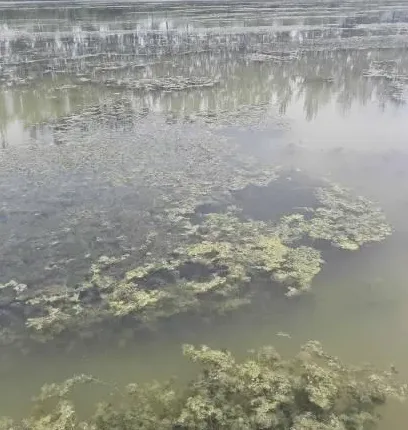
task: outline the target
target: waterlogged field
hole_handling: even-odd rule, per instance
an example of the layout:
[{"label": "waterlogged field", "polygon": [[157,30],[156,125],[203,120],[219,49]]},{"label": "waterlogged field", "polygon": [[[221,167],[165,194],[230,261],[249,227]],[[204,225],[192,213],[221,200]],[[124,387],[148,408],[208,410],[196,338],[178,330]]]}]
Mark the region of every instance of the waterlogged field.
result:
[{"label": "waterlogged field", "polygon": [[[103,3],[0,2],[0,414],[17,420],[0,422],[3,429],[75,429],[79,428],[204,429],[406,429],[408,405],[400,402],[408,376],[408,295],[406,277],[408,226],[408,5],[405,1],[339,1]],[[43,389],[34,414],[31,399],[45,383],[62,383]],[[283,356],[267,349],[249,359],[248,350],[273,345]],[[150,384],[153,379],[162,383],[174,375],[178,378],[171,387]],[[111,401],[92,418],[98,401]],[[370,362],[380,371],[349,365]],[[126,393],[126,384],[149,382],[149,389],[132,385]],[[370,427],[377,412],[383,419]]]}]

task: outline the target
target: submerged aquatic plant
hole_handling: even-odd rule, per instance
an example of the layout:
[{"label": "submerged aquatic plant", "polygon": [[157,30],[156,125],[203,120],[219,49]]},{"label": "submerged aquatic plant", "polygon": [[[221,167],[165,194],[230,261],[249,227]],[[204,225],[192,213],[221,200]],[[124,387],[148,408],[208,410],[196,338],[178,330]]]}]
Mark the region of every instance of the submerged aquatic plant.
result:
[{"label": "submerged aquatic plant", "polygon": [[[314,190],[318,207],[303,208],[302,212],[283,216],[276,222],[256,221],[243,217],[238,207],[229,206],[232,211],[213,213],[198,213],[192,204],[188,210],[181,208],[179,214],[170,211],[173,251],[164,256],[157,256],[147,253],[141,263],[118,276],[112,276],[109,272],[111,268],[124,263],[129,256],[110,258],[103,256],[92,266],[89,278],[72,289],[66,288],[27,294],[26,286],[14,281],[2,286],[4,300],[25,308],[24,312],[19,311],[20,319],[28,330],[32,338],[43,341],[68,333],[79,333],[80,337],[87,336],[94,326],[103,322],[134,322],[142,326],[154,324],[160,319],[186,312],[204,313],[224,313],[249,303],[253,295],[262,288],[276,290],[276,285],[284,286],[287,296],[295,295],[309,288],[315,276],[320,272],[323,262],[319,249],[304,245],[304,239],[323,240],[347,250],[355,250],[365,243],[383,240],[391,231],[382,212],[378,210],[366,199],[355,197],[345,189],[330,184]],[[9,341],[11,328],[7,327],[7,344]]]},{"label": "submerged aquatic plant", "polygon": [[348,190],[324,181],[308,181],[304,173],[293,173],[278,184],[277,170],[268,169],[262,174],[255,171],[250,191],[261,187],[261,195],[279,198],[279,193],[294,190],[294,198],[286,200],[288,212],[263,221],[252,220],[250,214],[240,205],[235,186],[241,187],[251,181],[251,164],[242,161],[242,172],[228,182],[231,191],[220,191],[213,200],[206,198],[203,203],[202,196],[206,194],[207,184],[192,190],[190,198],[176,208],[171,196],[165,211],[156,215],[161,229],[149,231],[147,242],[133,256],[128,253],[117,257],[101,256],[91,267],[89,275],[74,286],[57,285],[38,289],[13,281],[1,286],[0,302],[8,306],[7,321],[2,331],[2,343],[11,344],[13,330],[41,342],[67,334],[88,338],[99,324],[107,322],[114,327],[149,327],[162,319],[188,312],[204,315],[221,314],[249,303],[256,293],[281,291],[289,297],[309,289],[314,278],[321,270],[323,262],[319,248],[320,239],[347,250],[354,250],[366,243],[383,240],[391,231],[382,212],[366,199],[354,196]]},{"label": "submerged aquatic plant", "polygon": [[[306,246],[296,247],[290,247],[282,241],[278,230],[262,222],[249,221],[243,222],[233,214],[210,214],[197,232],[203,239],[213,241],[200,243],[213,244],[224,245],[224,253],[218,253],[212,256],[227,267],[243,267],[246,275],[250,279],[259,275],[263,276],[268,275],[278,282],[295,289],[301,290],[309,286],[313,278],[320,270],[322,259],[318,250]],[[228,250],[225,249],[226,244],[228,244]]]},{"label": "submerged aquatic plant", "polygon": [[355,196],[347,189],[334,184],[328,184],[313,190],[318,203],[315,208],[304,208],[306,214],[298,213],[282,217],[277,224],[276,230],[283,242],[288,243],[298,242],[305,238],[309,238],[313,240],[324,240],[337,247],[347,250],[357,250],[364,244],[382,241],[393,232],[386,220],[384,213],[368,200],[359,196]]},{"label": "submerged aquatic plant", "polygon": [[243,361],[238,361],[229,351],[214,350],[206,346],[198,348],[186,344],[183,349],[185,356],[198,366],[198,374],[184,387],[171,383],[129,384],[124,391],[111,386],[113,402],[96,405],[96,411],[83,422],[78,416],[72,394],[73,389],[83,384],[107,384],[91,376],[79,375],[58,384],[45,385],[35,400],[35,407],[31,416],[19,423],[3,417],[0,423],[1,430],[67,430],[80,429],[105,430],[109,429],[124,430],[134,429],[149,430],[237,429],[326,430],[366,430],[375,428],[380,418],[378,408],[391,398],[404,399],[408,388],[395,380],[393,372],[379,372],[369,366],[359,367],[345,365],[338,358],[325,353],[318,342],[307,342],[295,358],[283,359],[272,347],[265,347],[253,353]]},{"label": "submerged aquatic plant", "polygon": [[110,276],[109,271],[112,267],[123,262],[123,258],[100,258],[91,268],[89,278],[74,289],[54,288],[47,293],[41,292],[26,296],[13,290],[13,300],[17,300],[24,305],[24,324],[33,339],[44,342],[57,336],[76,333],[81,337],[87,337],[94,326],[103,322],[118,322],[125,321],[147,326],[161,319],[185,312],[212,313],[224,313],[248,303],[259,288],[276,290],[276,285],[284,285],[289,296],[309,288],[312,278],[320,271],[322,261],[319,251],[305,246],[295,248],[284,244],[276,233],[263,222],[242,221],[233,213],[220,214],[207,214],[196,228],[192,228],[186,243],[173,251],[169,258],[163,260],[150,257],[151,261],[126,271],[120,278]]},{"label": "submerged aquatic plant", "polygon": [[314,239],[324,239],[341,248],[348,250],[355,250],[365,243],[382,241],[391,234],[391,229],[385,218],[384,214],[368,200],[362,197],[354,197],[347,189],[335,185],[325,188],[317,188],[316,195],[322,206],[316,209],[315,216],[311,219],[308,235]]}]

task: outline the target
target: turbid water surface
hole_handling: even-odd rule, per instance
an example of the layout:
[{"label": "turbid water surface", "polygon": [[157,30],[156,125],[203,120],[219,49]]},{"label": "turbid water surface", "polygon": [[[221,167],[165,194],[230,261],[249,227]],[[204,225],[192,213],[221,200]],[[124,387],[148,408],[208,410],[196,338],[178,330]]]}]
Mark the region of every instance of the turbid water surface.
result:
[{"label": "turbid water surface", "polygon": [[[376,202],[384,211],[394,231],[388,239],[351,252],[331,251],[310,292],[300,297],[253,300],[252,305],[224,315],[163,322],[153,332],[140,334],[127,343],[105,339],[103,330],[92,337],[93,341],[79,345],[62,343],[16,354],[9,345],[2,350],[0,414],[20,417],[28,412],[30,398],[47,381],[61,380],[76,373],[90,373],[116,383],[188,374],[179,346],[186,341],[228,348],[240,355],[251,348],[270,343],[287,354],[309,339],[319,339],[328,350],[351,362],[369,361],[379,366],[396,365],[402,378],[408,379],[408,292],[407,288],[408,234],[408,4],[403,1],[287,1],[272,2],[172,2],[150,3],[14,2],[0,2],[0,284],[15,279],[31,288],[51,288],[56,285],[70,289],[85,276],[91,264],[100,257],[128,254],[137,260],[169,201],[187,201],[191,192],[213,202],[216,195],[205,195],[207,183],[222,194],[223,187],[250,158],[252,163],[302,171],[337,182]],[[273,197],[246,193],[241,203],[252,216],[262,218],[285,207],[286,194]],[[381,429],[404,430],[408,421],[407,407],[389,405]],[[153,252],[167,252],[169,230],[163,229],[154,240]],[[13,314],[0,299],[0,323],[6,328]]]}]

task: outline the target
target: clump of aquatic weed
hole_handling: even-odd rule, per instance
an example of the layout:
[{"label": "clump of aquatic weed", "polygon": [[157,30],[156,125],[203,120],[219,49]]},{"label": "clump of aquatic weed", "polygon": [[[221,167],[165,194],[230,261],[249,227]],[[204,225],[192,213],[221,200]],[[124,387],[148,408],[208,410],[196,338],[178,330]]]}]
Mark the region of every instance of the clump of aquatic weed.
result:
[{"label": "clump of aquatic weed", "polygon": [[[171,243],[165,245],[169,252],[159,255],[148,252],[132,266],[126,264],[126,256],[115,258],[102,257],[92,266],[88,277],[73,288],[57,286],[32,292],[25,286],[12,282],[2,288],[3,298],[14,318],[3,326],[2,343],[12,344],[13,330],[41,342],[66,335],[82,338],[94,337],[95,328],[106,322],[114,330],[124,327],[150,327],[162,319],[172,317],[182,313],[192,313],[204,315],[222,314],[249,303],[260,290],[273,293],[282,290],[288,297],[308,290],[315,276],[320,272],[323,263],[318,241],[323,240],[346,250],[355,250],[366,243],[383,240],[391,231],[382,212],[366,199],[355,197],[347,190],[331,183],[313,188],[315,205],[273,220],[259,221],[251,219],[230,199],[227,206],[216,202],[199,205],[190,200],[185,206],[174,209],[170,207],[166,213]],[[110,272],[110,267],[123,264],[123,271]]]},{"label": "clump of aquatic weed", "polygon": [[368,200],[361,197],[354,197],[348,190],[336,185],[318,188],[315,193],[318,200],[318,208],[308,208],[307,218],[304,214],[294,214],[283,217],[279,226],[281,233],[285,240],[291,242],[307,237],[313,241],[323,240],[329,242],[332,246],[351,251],[357,250],[363,245],[374,242],[381,242],[392,233],[391,227],[387,222],[384,214]]},{"label": "clump of aquatic weed", "polygon": [[214,350],[206,346],[196,347],[189,345],[183,347],[184,355],[198,366],[198,372],[186,386],[182,387],[172,381],[165,383],[156,382],[142,385],[132,383],[122,390],[115,386],[111,388],[113,402],[96,405],[96,411],[85,421],[80,421],[72,394],[74,388],[82,384],[107,384],[91,376],[79,375],[58,384],[45,385],[36,399],[32,415],[19,423],[6,418],[0,420],[0,430],[62,430],[85,429],[99,430],[114,429],[118,430],[139,429],[153,430],[196,429],[238,429],[349,430],[366,430],[375,428],[381,417],[378,408],[392,398],[404,400],[408,387],[398,382],[391,371],[378,372],[370,366],[357,367],[345,365],[338,358],[325,353],[318,342],[312,341],[304,345],[298,355],[290,359],[284,359],[270,346],[251,353],[244,361],[237,361],[231,352],[224,350]]},{"label": "clump of aquatic weed", "polygon": [[69,332],[78,332],[82,338],[98,323],[109,321],[118,323],[131,322],[145,326],[154,323],[160,319],[185,312],[212,313],[224,313],[250,302],[251,298],[261,286],[275,291],[277,285],[282,285],[289,296],[308,289],[314,277],[321,269],[322,260],[318,250],[305,246],[291,247],[283,243],[273,227],[261,222],[240,220],[235,214],[230,212],[223,214],[207,214],[199,225],[192,226],[188,241],[176,249],[165,259],[154,258],[124,273],[120,280],[108,275],[108,268],[116,263],[116,259],[101,258],[98,263],[92,266],[89,278],[75,289],[53,290],[51,294],[41,294],[23,299],[22,295],[18,298],[27,306],[25,325],[36,340],[45,341]]},{"label": "clump of aquatic weed", "polygon": [[[374,203],[363,197],[354,195],[351,190],[326,180],[312,181],[305,175],[295,171],[285,175],[282,173],[280,178],[264,186],[253,187],[248,194],[256,195],[258,193],[261,198],[260,204],[270,209],[262,211],[251,209],[256,216],[270,212],[275,216],[277,211],[273,205],[275,199],[279,200],[280,206],[284,207],[284,212],[276,222],[277,230],[283,242],[292,243],[307,239],[311,240],[313,245],[318,247],[318,241],[325,241],[336,247],[346,250],[357,250],[363,245],[374,242],[381,242],[392,233],[391,227],[388,223],[384,214]],[[256,205],[256,200],[251,199],[246,211],[251,217],[250,206]],[[294,200],[287,194],[295,196]],[[267,200],[269,195],[272,201]]]}]

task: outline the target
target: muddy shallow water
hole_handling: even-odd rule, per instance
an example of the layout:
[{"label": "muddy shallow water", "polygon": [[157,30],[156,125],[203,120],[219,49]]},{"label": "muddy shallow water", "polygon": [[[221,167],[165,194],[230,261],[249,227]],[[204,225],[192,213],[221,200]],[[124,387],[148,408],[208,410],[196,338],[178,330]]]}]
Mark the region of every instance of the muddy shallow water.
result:
[{"label": "muddy shallow water", "polygon": [[[60,346],[22,356],[2,350],[0,413],[19,417],[27,412],[29,399],[45,381],[61,380],[75,373],[89,373],[118,383],[164,377],[187,372],[179,347],[185,341],[229,348],[239,354],[263,344],[273,344],[287,354],[309,339],[319,339],[328,350],[351,362],[368,361],[380,366],[396,365],[402,378],[408,379],[407,309],[408,295],[406,286],[408,183],[408,3],[397,1],[302,2],[150,3],[81,4],[60,2],[57,9],[50,3],[0,3],[0,267],[0,284],[15,279],[30,286],[63,284],[68,289],[84,276],[91,263],[101,256],[139,255],[161,212],[171,202],[188,200],[190,193],[205,200],[207,189],[222,191],[238,170],[252,171],[244,160],[249,156],[256,165],[294,168],[344,184],[382,206],[393,228],[393,236],[354,252],[332,252],[313,283],[311,293],[290,299],[260,300],[225,316],[172,322],[128,345],[99,341],[85,348]],[[403,407],[391,404],[385,412],[384,429],[405,429],[408,416]],[[258,215],[285,200],[284,195],[270,202],[248,195],[247,207],[256,206]],[[155,252],[165,252],[168,231],[162,230],[154,245]],[[290,334],[290,338],[276,335],[281,332]]]}]

